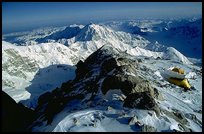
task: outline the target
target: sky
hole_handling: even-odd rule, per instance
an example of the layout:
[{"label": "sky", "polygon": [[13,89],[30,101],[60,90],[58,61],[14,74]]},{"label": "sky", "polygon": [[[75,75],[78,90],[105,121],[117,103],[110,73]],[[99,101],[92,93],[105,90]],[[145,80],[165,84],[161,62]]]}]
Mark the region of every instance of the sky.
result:
[{"label": "sky", "polygon": [[26,30],[31,28],[47,26],[56,26],[74,24],[84,24],[92,22],[97,22],[111,20],[127,19],[148,18],[162,18],[183,17],[202,16],[202,2],[2,2],[2,32],[5,33],[23,30]]}]

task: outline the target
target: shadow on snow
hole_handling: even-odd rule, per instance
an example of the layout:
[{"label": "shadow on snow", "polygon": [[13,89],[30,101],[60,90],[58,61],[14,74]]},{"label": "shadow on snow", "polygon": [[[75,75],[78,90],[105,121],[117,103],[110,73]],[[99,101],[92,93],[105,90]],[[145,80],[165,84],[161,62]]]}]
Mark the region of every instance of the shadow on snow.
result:
[{"label": "shadow on snow", "polygon": [[64,82],[71,80],[75,78],[75,71],[76,67],[74,66],[62,64],[54,64],[56,65],[51,65],[47,67],[39,69],[38,71],[31,82],[31,85],[27,87],[26,86],[26,91],[27,91],[31,94],[30,99],[20,101],[20,103],[22,103],[27,106],[31,108],[35,108],[37,103],[37,100],[39,96],[46,92],[51,91],[58,87],[61,87],[61,84]]}]

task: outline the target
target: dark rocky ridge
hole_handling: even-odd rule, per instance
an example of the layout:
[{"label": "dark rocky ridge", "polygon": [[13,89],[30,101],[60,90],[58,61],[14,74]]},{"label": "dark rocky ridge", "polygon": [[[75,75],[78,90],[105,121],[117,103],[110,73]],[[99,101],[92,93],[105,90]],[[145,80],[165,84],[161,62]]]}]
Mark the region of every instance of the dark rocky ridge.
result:
[{"label": "dark rocky ridge", "polygon": [[[120,89],[125,96],[127,97],[124,101],[124,106],[131,108],[137,108],[141,109],[154,110],[159,115],[159,109],[155,99],[158,95],[158,90],[157,92],[153,89],[148,81],[141,77],[137,76],[137,68],[139,65],[138,61],[133,59],[129,58],[129,55],[122,52],[114,48],[109,45],[105,45],[91,55],[84,61],[79,61],[77,65],[76,74],[76,79],[63,83],[61,87],[54,90],[52,92],[48,92],[40,96],[38,100],[38,105],[35,112],[38,112],[43,120],[47,120],[47,124],[53,123],[52,122],[53,117],[63,109],[71,100],[75,99],[79,99],[82,103],[86,103],[91,100],[94,103],[99,103],[94,101],[94,98],[98,96],[100,91],[105,95],[109,90],[114,89]],[[85,99],[87,94],[91,94],[91,97],[89,99]],[[140,101],[136,100],[140,97]]]}]

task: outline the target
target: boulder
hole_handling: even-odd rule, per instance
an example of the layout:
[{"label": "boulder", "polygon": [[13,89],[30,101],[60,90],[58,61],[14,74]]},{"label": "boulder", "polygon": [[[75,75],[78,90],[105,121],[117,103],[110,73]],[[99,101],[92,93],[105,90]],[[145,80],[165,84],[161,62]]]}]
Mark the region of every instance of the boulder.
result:
[{"label": "boulder", "polygon": [[154,89],[154,97],[158,100],[163,101],[164,99],[164,98],[160,92],[159,93],[158,89],[154,88],[153,91]]},{"label": "boulder", "polygon": [[143,125],[142,130],[142,132],[157,132],[157,131],[154,127],[147,125]]},{"label": "boulder", "polygon": [[162,109],[162,112],[168,116],[172,118],[181,124],[185,125],[189,125],[189,124],[188,120],[187,120],[182,112],[178,110],[174,109],[173,108],[173,112],[165,110],[166,109]]},{"label": "boulder", "polygon": [[134,108],[142,109],[151,110],[155,110],[159,107],[158,106],[154,99],[150,94],[149,92],[137,92],[139,93],[135,93],[128,95],[126,99],[125,100],[124,105],[125,107]]},{"label": "boulder", "polygon": [[155,96],[154,91],[149,82],[145,80],[144,80],[140,82],[138,82],[138,84],[132,89],[131,93],[136,93],[145,92],[149,92],[152,97]]},{"label": "boulder", "polygon": [[138,62],[137,60],[133,60],[128,58],[122,57],[121,57],[117,59],[117,62],[121,65],[130,65],[128,66],[134,65],[135,68],[137,68]]},{"label": "boulder", "polygon": [[101,68],[101,74],[104,74],[102,75],[106,74],[118,66],[117,63],[116,59],[115,58],[111,58],[106,60],[102,63]]},{"label": "boulder", "polygon": [[142,77],[129,75],[123,75],[119,74],[117,75],[112,75],[105,78],[102,85],[102,93],[105,94],[110,90],[113,89],[121,89],[122,93],[127,97],[124,101],[124,106],[127,107],[132,108],[136,108],[148,110],[154,110],[158,116],[160,113],[160,111],[158,106],[154,99],[160,93],[157,91],[155,92],[148,81],[143,79]]},{"label": "boulder", "polygon": [[134,116],[130,118],[128,122],[129,125],[134,125],[138,120],[136,116]]},{"label": "boulder", "polygon": [[181,131],[177,130],[179,132],[192,132],[192,129],[189,128],[184,125],[183,125],[179,123],[178,126],[178,127],[180,130]]},{"label": "boulder", "polygon": [[84,77],[86,74],[87,73],[89,72],[89,68],[88,68],[87,64],[80,60],[77,64],[76,66],[77,68],[75,72],[76,74],[76,79],[78,79]]},{"label": "boulder", "polygon": [[126,58],[122,57],[124,58],[119,58],[118,57],[117,62],[119,66],[120,67],[116,68],[122,72],[127,72],[136,74],[136,70],[138,67],[138,61],[136,60],[134,60]]},{"label": "boulder", "polygon": [[136,88],[137,83],[141,83],[143,81],[142,78],[129,75],[123,75],[117,74],[119,75],[115,75],[107,76],[104,80],[102,86],[102,90],[103,94],[107,94],[105,93],[110,89],[121,89],[124,94],[127,95],[133,92],[134,88],[135,86]]}]

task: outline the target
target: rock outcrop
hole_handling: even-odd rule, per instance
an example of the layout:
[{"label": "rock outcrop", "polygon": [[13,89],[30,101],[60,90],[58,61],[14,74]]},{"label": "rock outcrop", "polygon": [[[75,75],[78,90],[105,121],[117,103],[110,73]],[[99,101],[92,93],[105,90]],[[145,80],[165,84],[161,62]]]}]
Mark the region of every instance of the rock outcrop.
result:
[{"label": "rock outcrop", "polygon": [[[39,97],[38,102],[39,105],[37,106],[36,111],[44,115],[44,119],[48,121],[47,124],[51,123],[54,116],[64,108],[67,103],[74,99],[79,99],[83,103],[91,103],[88,105],[94,105],[94,100],[97,96],[101,95],[100,90],[104,97],[107,92],[113,89],[119,89],[125,97],[123,101],[125,107],[141,109],[150,110],[154,110],[159,116],[159,109],[155,99],[158,96],[159,92],[153,89],[150,83],[146,79],[142,77],[137,75],[137,71],[139,63],[136,59],[132,59],[129,55],[114,48],[109,45],[105,45],[92,54],[84,61],[79,61],[76,66],[77,66],[76,73],[76,79],[63,83],[61,87],[54,90],[50,93],[46,93]],[[96,105],[103,104],[96,101]],[[90,94],[90,97],[87,97],[87,94]]]}]

